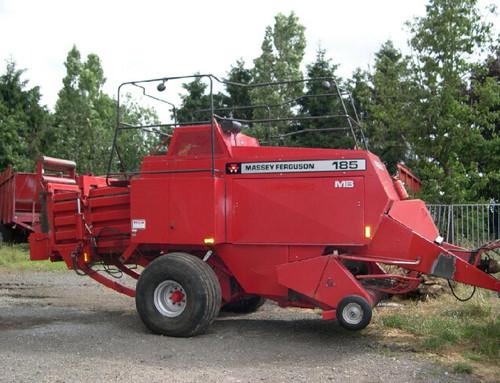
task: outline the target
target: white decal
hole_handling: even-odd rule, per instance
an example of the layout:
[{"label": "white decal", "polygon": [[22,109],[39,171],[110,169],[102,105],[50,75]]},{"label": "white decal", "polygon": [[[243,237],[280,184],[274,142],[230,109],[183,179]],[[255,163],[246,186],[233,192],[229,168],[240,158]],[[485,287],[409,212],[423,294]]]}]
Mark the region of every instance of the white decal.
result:
[{"label": "white decal", "polygon": [[132,222],[132,228],[133,230],[146,229],[146,220],[144,219],[133,219]]},{"label": "white decal", "polygon": [[352,180],[340,180],[342,181],[336,180],[334,185],[336,189],[337,188],[354,188],[354,181]]},{"label": "white decal", "polygon": [[344,160],[334,160],[292,161],[268,162],[242,163],[241,166],[241,174],[270,173],[281,173],[304,172],[327,172],[350,171],[359,171],[366,170],[366,159],[346,159]]}]

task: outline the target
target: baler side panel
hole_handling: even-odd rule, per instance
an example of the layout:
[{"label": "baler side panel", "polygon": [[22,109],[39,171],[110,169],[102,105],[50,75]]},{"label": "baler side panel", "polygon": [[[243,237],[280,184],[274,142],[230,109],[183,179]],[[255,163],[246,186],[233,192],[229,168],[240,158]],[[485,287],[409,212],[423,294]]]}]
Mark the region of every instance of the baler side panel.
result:
[{"label": "baler side panel", "polygon": [[166,228],[169,232],[169,244],[181,244],[204,245],[206,240],[213,239],[214,243],[225,242],[225,208],[224,201],[225,191],[223,179],[206,176],[194,177],[172,177],[170,181],[168,204],[168,218],[166,222]]},{"label": "baler side panel", "polygon": [[169,219],[170,215],[169,206],[169,196],[170,178],[147,178],[141,179],[131,180],[131,210],[132,232],[132,242],[137,243],[168,243],[170,239],[170,234]]},{"label": "baler side panel", "polygon": [[232,179],[231,196],[228,200],[228,239],[230,243],[297,244],[362,244],[364,240],[363,236],[364,216],[364,184],[362,176],[320,177],[236,178]]}]

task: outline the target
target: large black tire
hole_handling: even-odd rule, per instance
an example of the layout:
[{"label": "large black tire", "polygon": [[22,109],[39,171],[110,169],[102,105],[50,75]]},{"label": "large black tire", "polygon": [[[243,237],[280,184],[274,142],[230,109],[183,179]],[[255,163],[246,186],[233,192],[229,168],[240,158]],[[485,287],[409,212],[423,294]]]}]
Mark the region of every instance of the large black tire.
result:
[{"label": "large black tire", "polygon": [[342,299],[337,307],[336,313],[337,319],[341,326],[348,330],[354,331],[363,329],[370,323],[372,316],[372,309],[369,303],[363,298],[359,296],[351,295],[353,296],[348,296]]},{"label": "large black tire", "polygon": [[265,303],[265,299],[259,296],[253,296],[248,296],[232,302],[228,303],[222,307],[221,311],[228,312],[236,313],[247,314],[255,312]]},{"label": "large black tire", "polygon": [[153,332],[159,334],[178,337],[191,337],[205,332],[218,315],[221,303],[221,288],[215,273],[210,266],[195,256],[184,253],[170,253],[151,262],[142,273],[138,281],[136,289],[136,307],[140,317],[146,326]]}]

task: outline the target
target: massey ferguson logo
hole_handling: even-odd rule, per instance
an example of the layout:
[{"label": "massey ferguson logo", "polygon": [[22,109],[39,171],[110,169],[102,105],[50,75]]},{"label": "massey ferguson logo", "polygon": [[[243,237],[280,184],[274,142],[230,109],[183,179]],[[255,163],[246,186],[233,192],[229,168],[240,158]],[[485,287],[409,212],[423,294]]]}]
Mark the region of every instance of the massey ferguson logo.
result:
[{"label": "massey ferguson logo", "polygon": [[[277,173],[281,174],[286,173],[330,172],[357,172],[366,170],[366,159],[334,159],[330,160],[305,160],[283,161],[259,162],[235,163],[226,163],[226,174],[268,174]],[[353,186],[340,186],[343,187],[355,187]]]},{"label": "massey ferguson logo", "polygon": [[226,173],[229,174],[240,174],[241,172],[241,167],[239,163],[230,163],[226,164]]},{"label": "massey ferguson logo", "polygon": [[354,181],[352,180],[336,180],[334,184],[334,187],[337,188],[354,188]]}]

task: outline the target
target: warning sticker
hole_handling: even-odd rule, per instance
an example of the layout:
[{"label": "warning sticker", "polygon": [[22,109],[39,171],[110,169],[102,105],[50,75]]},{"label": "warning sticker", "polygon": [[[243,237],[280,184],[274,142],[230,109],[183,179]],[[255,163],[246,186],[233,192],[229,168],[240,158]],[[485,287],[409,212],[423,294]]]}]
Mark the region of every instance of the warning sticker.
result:
[{"label": "warning sticker", "polygon": [[133,230],[137,230],[146,229],[146,220],[144,219],[133,219],[132,222],[132,228]]}]

